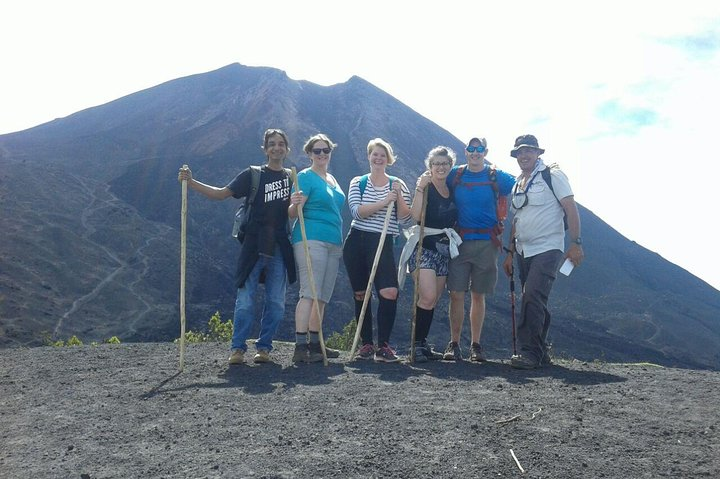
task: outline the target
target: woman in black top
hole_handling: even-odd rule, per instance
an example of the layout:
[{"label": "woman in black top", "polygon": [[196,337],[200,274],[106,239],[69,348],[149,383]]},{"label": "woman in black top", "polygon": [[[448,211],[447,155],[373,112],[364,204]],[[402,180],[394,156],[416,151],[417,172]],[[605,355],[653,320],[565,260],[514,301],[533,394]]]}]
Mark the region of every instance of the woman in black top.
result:
[{"label": "woman in black top", "polygon": [[[418,280],[419,296],[416,308],[416,335],[415,362],[442,359],[442,354],[433,351],[427,343],[427,337],[433,317],[435,306],[445,287],[451,250],[456,251],[458,237],[452,229],[457,219],[457,211],[450,191],[446,183],[446,179],[456,160],[455,152],[448,147],[438,146],[430,151],[425,161],[428,170],[418,178],[416,192],[411,209],[411,214],[416,221],[420,221],[423,199],[423,195],[427,195],[422,252],[420,260]],[[411,274],[415,270],[417,261],[417,249],[414,249],[408,261],[408,267]]]}]

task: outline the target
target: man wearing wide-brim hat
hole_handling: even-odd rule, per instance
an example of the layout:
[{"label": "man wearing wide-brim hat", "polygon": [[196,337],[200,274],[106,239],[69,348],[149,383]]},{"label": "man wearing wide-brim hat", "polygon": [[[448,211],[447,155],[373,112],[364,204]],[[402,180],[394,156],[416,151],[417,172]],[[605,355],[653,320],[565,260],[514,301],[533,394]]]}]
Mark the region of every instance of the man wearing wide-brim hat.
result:
[{"label": "man wearing wide-brim hat", "polygon": [[[511,367],[521,369],[534,369],[550,363],[549,350],[547,339],[551,316],[547,308],[548,298],[561,262],[566,258],[575,266],[579,266],[584,258],[579,213],[567,176],[555,165],[546,166],[540,156],[545,152],[534,135],[527,134],[517,137],[510,155],[516,158],[522,172],[517,178],[511,197],[511,205],[514,215],[507,256],[502,266],[508,276],[513,275],[512,260],[516,256],[523,293],[520,317],[517,326],[518,354],[511,358]],[[565,221],[571,245],[563,255],[565,235]]]}]

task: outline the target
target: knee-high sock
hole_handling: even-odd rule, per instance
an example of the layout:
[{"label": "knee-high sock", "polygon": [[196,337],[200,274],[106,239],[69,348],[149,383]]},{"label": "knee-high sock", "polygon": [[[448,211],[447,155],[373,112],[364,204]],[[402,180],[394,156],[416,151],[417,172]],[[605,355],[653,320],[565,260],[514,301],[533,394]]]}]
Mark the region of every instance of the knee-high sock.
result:
[{"label": "knee-high sock", "polygon": [[416,309],[416,330],[415,337],[416,341],[421,342],[426,341],[429,332],[433,317],[434,309],[427,310],[417,306]]},{"label": "knee-high sock", "polygon": [[385,342],[389,343],[390,337],[393,327],[395,321],[397,305],[397,300],[386,299],[380,296],[378,310],[377,314],[378,318],[378,345],[382,347]]},{"label": "knee-high sock", "polygon": [[[371,298],[369,298],[361,330],[361,339],[363,344],[373,343],[373,337],[372,320],[373,322]],[[363,301],[355,299],[355,317],[359,323],[360,316],[362,308]]]}]

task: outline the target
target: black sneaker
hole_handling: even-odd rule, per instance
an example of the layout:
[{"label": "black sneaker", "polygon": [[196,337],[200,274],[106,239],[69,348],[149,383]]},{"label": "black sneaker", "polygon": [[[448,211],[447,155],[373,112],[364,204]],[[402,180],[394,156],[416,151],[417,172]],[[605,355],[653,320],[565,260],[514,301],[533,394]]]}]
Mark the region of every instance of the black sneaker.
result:
[{"label": "black sneaker", "polygon": [[423,349],[423,353],[428,360],[443,360],[443,353],[438,352],[434,350],[432,346],[425,341],[424,340],[421,344]]},{"label": "black sneaker", "polygon": [[443,355],[443,360],[454,361],[462,361],[462,353],[458,343],[451,341],[448,345]]},{"label": "black sneaker", "polygon": [[338,358],[340,355],[340,350],[329,348],[326,344],[325,349],[327,358]]},{"label": "black sneaker", "polygon": [[515,369],[519,369],[528,370],[536,369],[541,367],[540,363],[532,359],[525,357],[521,355],[514,355],[511,359],[511,367]]},{"label": "black sneaker", "polygon": [[481,345],[478,343],[471,343],[471,351],[470,360],[476,362],[486,362],[487,360],[484,355],[482,349]]},{"label": "black sneaker", "polygon": [[427,362],[428,358],[426,354],[425,348],[421,342],[416,342],[414,350],[414,363],[420,363]]}]

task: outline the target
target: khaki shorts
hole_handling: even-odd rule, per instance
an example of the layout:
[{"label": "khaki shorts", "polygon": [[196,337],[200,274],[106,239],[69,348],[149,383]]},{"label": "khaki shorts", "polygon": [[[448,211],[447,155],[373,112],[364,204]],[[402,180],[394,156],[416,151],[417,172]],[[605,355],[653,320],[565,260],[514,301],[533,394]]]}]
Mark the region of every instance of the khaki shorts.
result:
[{"label": "khaki shorts", "polygon": [[456,258],[450,259],[447,283],[447,290],[455,292],[465,292],[469,290],[476,293],[485,294],[493,294],[498,275],[497,261],[499,250],[490,240],[466,240],[459,247],[459,254]]},{"label": "khaki shorts", "polygon": [[[330,301],[336,281],[340,261],[342,254],[342,246],[315,240],[308,240],[308,250],[310,254],[313,276],[318,300],[326,303]],[[313,299],[312,289],[310,284],[304,247],[302,241],[293,245],[294,253],[297,266],[300,288],[299,297]]]}]

